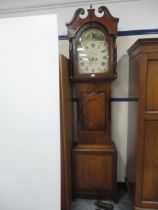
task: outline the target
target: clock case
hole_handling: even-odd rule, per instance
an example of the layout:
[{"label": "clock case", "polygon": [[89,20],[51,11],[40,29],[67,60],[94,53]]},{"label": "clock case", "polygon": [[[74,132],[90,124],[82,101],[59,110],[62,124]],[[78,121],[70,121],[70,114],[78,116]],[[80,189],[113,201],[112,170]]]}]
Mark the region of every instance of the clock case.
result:
[{"label": "clock case", "polygon": [[[89,9],[87,10],[88,14],[86,18],[81,17],[85,14],[85,10],[81,8],[77,9],[77,10],[74,15],[72,20],[68,23],[66,25],[68,29],[69,46],[70,58],[70,80],[78,82],[103,80],[101,81],[113,81],[117,76],[116,70],[117,60],[116,38],[117,34],[117,24],[119,20],[119,19],[112,16],[109,11],[105,6],[100,6],[97,12],[101,14],[101,17],[97,17],[95,13],[95,9]],[[95,73],[95,76],[90,73],[84,74],[79,74],[78,68],[77,51],[77,45],[81,36],[81,34],[89,28],[96,28],[103,32],[108,43],[108,53],[109,57],[108,68],[108,72],[104,73]]]},{"label": "clock case", "polygon": [[[114,196],[116,191],[117,175],[117,154],[115,146],[111,139],[111,82],[117,77],[116,70],[117,59],[116,52],[116,39],[118,18],[114,18],[110,13],[106,7],[102,6],[98,10],[102,17],[96,17],[94,9],[88,9],[88,15],[84,18],[80,18],[86,12],[81,8],[76,11],[71,22],[67,24],[68,30],[69,45],[70,49],[69,75],[71,86],[73,109],[73,126],[72,130],[73,134],[72,157],[72,176],[73,196],[74,198],[79,197],[103,198],[107,196]],[[104,32],[108,41],[109,51],[109,71],[106,73],[96,74],[93,79],[90,74],[78,74],[76,50],[78,39],[83,31],[90,28],[97,28]]]}]

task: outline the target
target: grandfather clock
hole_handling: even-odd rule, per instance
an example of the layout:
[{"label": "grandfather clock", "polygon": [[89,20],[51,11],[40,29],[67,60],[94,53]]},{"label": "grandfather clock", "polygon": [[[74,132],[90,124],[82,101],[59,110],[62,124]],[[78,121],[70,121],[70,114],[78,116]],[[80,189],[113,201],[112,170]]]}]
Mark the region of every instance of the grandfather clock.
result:
[{"label": "grandfather clock", "polygon": [[84,9],[79,8],[75,13],[71,22],[66,24],[68,31],[68,35],[70,47],[70,69],[69,73],[72,91],[73,109],[73,136],[72,159],[73,196],[76,197],[80,196],[85,197],[94,197],[111,195],[115,194],[117,177],[116,176],[116,167],[117,163],[116,150],[114,144],[111,139],[111,106],[110,102],[111,94],[111,82],[117,78],[116,69],[117,56],[116,47],[117,25],[119,19],[112,16],[107,8],[102,5],[98,10],[98,15],[96,15],[96,10],[91,8],[87,10],[87,15],[83,16],[85,13]]}]

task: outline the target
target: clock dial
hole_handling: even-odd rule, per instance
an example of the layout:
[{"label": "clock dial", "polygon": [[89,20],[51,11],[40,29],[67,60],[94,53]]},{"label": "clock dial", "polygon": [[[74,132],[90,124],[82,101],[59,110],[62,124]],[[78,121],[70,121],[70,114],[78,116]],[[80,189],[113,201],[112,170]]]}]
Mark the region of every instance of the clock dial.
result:
[{"label": "clock dial", "polygon": [[79,42],[77,46],[77,50],[78,68],[79,74],[85,74],[90,73],[90,74],[94,73],[95,74],[100,73],[104,73],[108,72],[108,44],[102,31],[99,30],[95,28],[91,28],[93,29],[89,29],[82,33],[81,38],[80,36]]}]

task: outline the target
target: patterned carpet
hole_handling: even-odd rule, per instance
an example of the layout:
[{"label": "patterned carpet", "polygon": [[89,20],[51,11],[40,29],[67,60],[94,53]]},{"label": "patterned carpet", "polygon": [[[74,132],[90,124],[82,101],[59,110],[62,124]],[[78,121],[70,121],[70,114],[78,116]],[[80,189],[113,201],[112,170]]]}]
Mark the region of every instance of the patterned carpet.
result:
[{"label": "patterned carpet", "polygon": [[[113,210],[132,210],[132,206],[127,192],[123,191],[125,192],[119,191],[118,194],[119,194],[118,201],[119,202],[115,203],[111,200],[107,201],[107,200],[104,202],[110,202],[108,203],[113,204]],[[100,210],[104,208],[100,208],[95,205],[96,200],[80,199],[76,199],[72,204],[72,209],[70,210],[93,210],[100,209]]]}]

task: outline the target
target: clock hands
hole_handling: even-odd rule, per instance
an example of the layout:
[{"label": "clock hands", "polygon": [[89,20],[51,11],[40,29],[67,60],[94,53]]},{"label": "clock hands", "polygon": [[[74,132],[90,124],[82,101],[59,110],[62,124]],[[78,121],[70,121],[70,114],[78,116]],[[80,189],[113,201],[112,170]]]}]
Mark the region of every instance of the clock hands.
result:
[{"label": "clock hands", "polygon": [[80,73],[104,73],[108,71],[108,46],[106,42],[106,40],[92,40],[91,37],[94,34],[90,32],[89,35],[87,31],[86,37],[89,37],[83,41],[81,41],[79,46],[77,50],[78,52],[79,63]]}]

